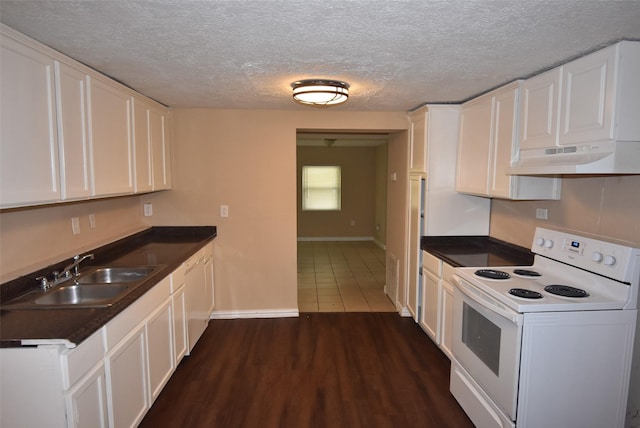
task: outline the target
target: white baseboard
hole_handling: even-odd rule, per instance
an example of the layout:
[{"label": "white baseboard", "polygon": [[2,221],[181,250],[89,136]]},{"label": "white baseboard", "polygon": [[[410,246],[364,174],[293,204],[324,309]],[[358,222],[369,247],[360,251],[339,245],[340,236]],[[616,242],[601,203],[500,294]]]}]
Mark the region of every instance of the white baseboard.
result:
[{"label": "white baseboard", "polygon": [[400,311],[400,316],[405,317],[413,317],[411,313],[410,312],[407,307],[402,307],[402,309]]},{"label": "white baseboard", "polygon": [[248,310],[226,311],[214,311],[211,315],[210,319],[240,319],[263,318],[276,318],[295,317],[299,317],[299,313],[298,309],[283,309],[281,310]]},{"label": "white baseboard", "polygon": [[374,241],[374,237],[363,237],[358,237],[298,237],[297,240],[300,241]]},{"label": "white baseboard", "polygon": [[386,245],[383,243],[379,241],[374,238],[373,241],[375,245],[376,245],[383,250],[387,251],[386,250]]}]

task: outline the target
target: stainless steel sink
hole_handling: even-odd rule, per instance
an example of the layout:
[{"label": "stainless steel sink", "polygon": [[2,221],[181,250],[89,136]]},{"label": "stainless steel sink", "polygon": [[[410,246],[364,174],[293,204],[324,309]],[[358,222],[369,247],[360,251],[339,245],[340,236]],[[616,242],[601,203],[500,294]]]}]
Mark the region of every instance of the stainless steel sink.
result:
[{"label": "stainless steel sink", "polygon": [[66,305],[72,305],[88,307],[89,306],[107,306],[114,302],[121,295],[129,291],[130,286],[126,284],[73,284],[58,287],[47,293],[37,298],[33,302],[37,305],[57,306]]},{"label": "stainless steel sink", "polygon": [[142,284],[147,277],[163,266],[131,266],[129,267],[92,267],[82,273],[77,277],[69,280],[60,285],[45,291],[34,291],[2,304],[2,309],[10,310],[37,309],[97,308],[111,306]]},{"label": "stainless steel sink", "polygon": [[79,284],[96,284],[127,283],[135,281],[140,281],[154,271],[155,267],[153,266],[142,266],[138,267],[100,267],[81,274],[76,281]]}]

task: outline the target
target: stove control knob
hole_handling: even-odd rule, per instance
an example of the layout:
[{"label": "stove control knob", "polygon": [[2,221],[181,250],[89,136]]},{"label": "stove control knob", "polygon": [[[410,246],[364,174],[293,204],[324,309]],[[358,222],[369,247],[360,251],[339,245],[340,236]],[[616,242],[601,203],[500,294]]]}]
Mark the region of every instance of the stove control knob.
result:
[{"label": "stove control knob", "polygon": [[594,252],[592,256],[592,261],[598,263],[602,262],[603,258],[603,254],[599,252]]},{"label": "stove control knob", "polygon": [[538,237],[535,242],[536,242],[537,247],[538,246],[543,246],[545,241],[545,239],[541,237]]},{"label": "stove control knob", "polygon": [[608,266],[612,266],[615,265],[616,261],[617,261],[615,257],[610,255],[608,255],[604,257],[604,262],[603,260],[604,265]]},{"label": "stove control knob", "polygon": [[554,242],[551,240],[545,240],[544,243],[544,247],[550,249],[554,246]]}]

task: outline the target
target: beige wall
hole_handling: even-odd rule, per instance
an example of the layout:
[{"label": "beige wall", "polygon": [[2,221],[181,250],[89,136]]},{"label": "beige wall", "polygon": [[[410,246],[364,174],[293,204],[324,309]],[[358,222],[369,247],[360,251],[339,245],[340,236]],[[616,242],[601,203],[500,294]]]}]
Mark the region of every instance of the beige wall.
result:
[{"label": "beige wall", "polygon": [[[5,282],[83,252],[144,229],[139,197],[131,196],[80,203],[74,203],[3,211],[0,215],[0,282]],[[72,236],[71,217],[79,217],[81,234]],[[94,214],[96,221],[96,229],[89,229],[89,214]]]},{"label": "beige wall", "polygon": [[[297,151],[297,234],[299,238],[313,237],[362,238],[373,237],[375,229],[376,173],[376,147],[309,147],[299,146]],[[320,165],[341,166],[341,179],[342,183],[341,192],[342,202],[340,211],[302,211],[301,195],[302,166],[318,166]]]},{"label": "beige wall", "polygon": [[[562,195],[560,201],[509,201],[494,199],[492,202],[490,236],[530,248],[536,226],[567,229],[582,233],[625,241],[635,246],[640,246],[640,175],[634,176],[599,176],[595,177],[565,176],[562,181]],[[536,220],[535,216],[536,208],[548,208],[548,220]]]},{"label": "beige wall", "polygon": [[[154,225],[218,225],[218,236],[215,242],[216,284],[216,310],[224,315],[286,311],[297,308],[296,223],[296,130],[406,130],[408,122],[405,113],[348,112],[308,109],[294,111],[178,109],[173,113],[173,191],[143,196],[141,201],[154,203],[154,216],[150,218]],[[219,207],[222,203],[229,206],[229,218],[219,218]]]},{"label": "beige wall", "polygon": [[408,132],[394,134],[389,142],[388,149],[387,194],[387,227],[386,246],[387,256],[393,255],[399,260],[399,288],[397,289],[396,306],[399,310],[404,306],[405,294],[406,271],[408,267],[407,253],[408,249],[405,239],[408,233],[408,213],[409,177],[408,173],[409,149]]}]

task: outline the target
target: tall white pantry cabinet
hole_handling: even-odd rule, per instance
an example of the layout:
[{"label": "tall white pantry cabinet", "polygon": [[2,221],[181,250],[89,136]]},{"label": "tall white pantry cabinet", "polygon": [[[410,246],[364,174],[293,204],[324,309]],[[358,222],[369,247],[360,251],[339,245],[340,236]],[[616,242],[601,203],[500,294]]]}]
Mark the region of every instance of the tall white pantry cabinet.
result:
[{"label": "tall white pantry cabinet", "polygon": [[407,239],[409,259],[408,264],[408,277],[405,302],[395,301],[398,307],[406,308],[407,314],[417,321],[424,316],[425,299],[435,294],[436,299],[440,291],[427,289],[422,273],[422,252],[420,248],[421,236],[487,235],[489,231],[490,199],[459,193],[455,191],[456,166],[458,137],[460,114],[460,105],[426,105],[410,113],[411,128],[410,141],[410,162],[409,169],[411,186],[409,192],[409,235]]},{"label": "tall white pantry cabinet", "polygon": [[[171,186],[169,159],[169,109],[79,63],[3,25],[0,29],[0,83],[1,97],[0,120],[2,124],[0,138],[0,208],[10,208],[147,192],[167,189]],[[144,109],[133,113],[133,105],[144,105]]]}]

